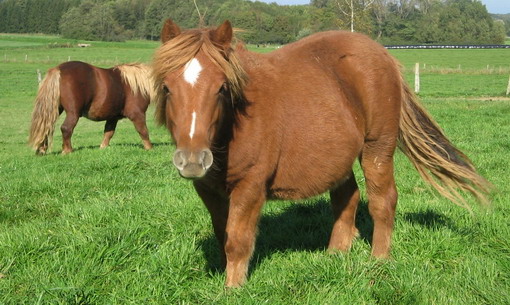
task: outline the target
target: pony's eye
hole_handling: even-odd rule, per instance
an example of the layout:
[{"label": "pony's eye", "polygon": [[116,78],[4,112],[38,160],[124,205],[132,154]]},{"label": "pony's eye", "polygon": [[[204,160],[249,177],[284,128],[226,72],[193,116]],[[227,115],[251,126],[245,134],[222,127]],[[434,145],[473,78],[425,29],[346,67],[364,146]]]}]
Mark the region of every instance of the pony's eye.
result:
[{"label": "pony's eye", "polygon": [[224,82],[220,88],[219,87],[218,94],[223,94],[227,92],[228,90],[228,85],[225,81],[225,84]]},{"label": "pony's eye", "polygon": [[169,88],[165,85],[163,85],[163,91],[165,95],[168,95],[170,92]]}]

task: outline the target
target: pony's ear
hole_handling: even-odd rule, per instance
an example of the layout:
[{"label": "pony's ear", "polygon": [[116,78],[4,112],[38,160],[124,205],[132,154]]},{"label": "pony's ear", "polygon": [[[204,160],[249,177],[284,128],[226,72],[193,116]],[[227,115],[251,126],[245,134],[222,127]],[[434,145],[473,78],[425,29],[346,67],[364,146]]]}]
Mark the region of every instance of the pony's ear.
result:
[{"label": "pony's ear", "polygon": [[214,30],[210,32],[210,37],[212,42],[223,49],[225,51],[227,51],[230,47],[231,42],[233,37],[233,30],[230,21],[226,20],[219,27]]},{"label": "pony's ear", "polygon": [[180,34],[181,30],[179,26],[170,19],[167,19],[165,22],[161,31],[160,40],[161,38],[162,43],[164,43],[174,38]]}]

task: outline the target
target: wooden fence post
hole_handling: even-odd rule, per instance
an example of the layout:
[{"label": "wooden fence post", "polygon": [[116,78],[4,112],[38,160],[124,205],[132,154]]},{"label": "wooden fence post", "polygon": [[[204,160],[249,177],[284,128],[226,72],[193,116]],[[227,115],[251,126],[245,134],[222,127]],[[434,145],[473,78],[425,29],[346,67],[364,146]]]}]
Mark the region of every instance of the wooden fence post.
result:
[{"label": "wooden fence post", "polygon": [[510,76],[509,79],[507,87],[506,95],[508,96],[510,93]]},{"label": "wooden fence post", "polygon": [[419,68],[420,70],[419,63],[416,63],[415,66],[415,87],[414,89],[415,93],[419,93],[420,89],[420,75]]}]

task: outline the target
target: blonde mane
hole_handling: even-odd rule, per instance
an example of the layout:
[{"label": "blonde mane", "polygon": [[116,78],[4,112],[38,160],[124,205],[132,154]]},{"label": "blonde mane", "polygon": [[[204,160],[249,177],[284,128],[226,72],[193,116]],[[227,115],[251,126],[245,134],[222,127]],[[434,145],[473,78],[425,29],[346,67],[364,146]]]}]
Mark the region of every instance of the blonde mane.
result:
[{"label": "blonde mane", "polygon": [[175,71],[183,66],[196,56],[201,49],[217,67],[225,74],[231,94],[232,100],[239,100],[243,95],[243,89],[247,81],[247,75],[242,67],[238,58],[232,48],[223,53],[210,39],[209,33],[211,29],[196,29],[186,31],[162,45],[156,50],[153,61],[152,67],[156,90],[158,91],[159,96],[156,100],[156,119],[159,124],[164,124],[166,120],[164,110],[166,102],[162,88],[165,76],[169,73]]},{"label": "blonde mane", "polygon": [[157,93],[152,76],[152,70],[150,66],[144,64],[136,63],[129,64],[125,64],[119,65],[114,67],[114,69],[118,69],[121,73],[122,78],[130,87],[132,91],[135,95],[139,93],[146,99],[149,99],[149,102],[157,100]]}]

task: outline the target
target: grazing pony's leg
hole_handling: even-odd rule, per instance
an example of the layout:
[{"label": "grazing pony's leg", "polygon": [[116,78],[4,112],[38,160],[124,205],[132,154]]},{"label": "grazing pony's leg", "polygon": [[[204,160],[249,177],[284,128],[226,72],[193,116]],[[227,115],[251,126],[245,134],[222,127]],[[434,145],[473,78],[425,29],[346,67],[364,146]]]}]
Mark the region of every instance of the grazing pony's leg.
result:
[{"label": "grazing pony's leg", "polygon": [[225,232],[227,223],[228,213],[228,209],[229,201],[227,196],[224,196],[204,185],[199,182],[195,182],[194,185],[195,189],[207,208],[211,216],[212,223],[215,234],[220,250],[220,256],[221,260],[222,268],[225,268],[226,264],[225,243]]},{"label": "grazing pony's leg", "polygon": [[238,183],[230,196],[230,201],[226,232],[226,236],[225,249],[227,261],[226,268],[226,281],[225,285],[228,287],[237,287],[243,284],[246,280],[249,263],[254,250],[257,227],[261,209],[266,199],[266,191],[263,183],[258,185],[245,180]]},{"label": "grazing pony's leg", "polygon": [[68,111],[66,111],[66,117],[62,125],[61,126],[61,130],[63,138],[62,150],[62,154],[72,153],[71,137],[73,133],[75,127],[78,121],[79,117],[79,115],[74,112]]},{"label": "grazing pony's leg", "polygon": [[144,149],[148,150],[152,148],[152,145],[150,141],[149,136],[148,129],[146,125],[146,121],[145,114],[142,112],[135,112],[131,114],[126,115],[133,123],[142,140],[143,145]]},{"label": "grazing pony's leg", "polygon": [[339,250],[346,251],[350,249],[353,239],[358,235],[358,231],[355,226],[355,222],[356,212],[360,197],[359,190],[353,173],[351,173],[350,177],[344,182],[336,188],[330,191],[331,204],[335,221],[328,247],[329,251]]},{"label": "grazing pony's leg", "polygon": [[47,151],[49,146],[49,141],[48,137],[45,137],[42,143],[40,144],[36,150],[36,154],[38,155],[42,155],[46,154]]},{"label": "grazing pony's leg", "polygon": [[372,254],[376,257],[385,258],[389,256],[390,246],[397,200],[397,193],[394,179],[393,156],[396,144],[396,139],[386,141],[370,141],[365,143],[362,154],[361,163],[366,180],[367,192],[369,203],[369,212],[374,222],[374,229],[372,243]]},{"label": "grazing pony's leg", "polygon": [[106,120],[104,131],[104,135],[100,148],[105,148],[109,146],[109,143],[115,132],[118,120],[116,119]]}]

